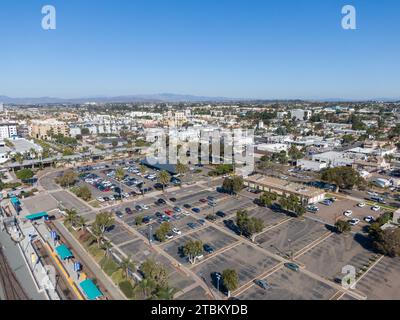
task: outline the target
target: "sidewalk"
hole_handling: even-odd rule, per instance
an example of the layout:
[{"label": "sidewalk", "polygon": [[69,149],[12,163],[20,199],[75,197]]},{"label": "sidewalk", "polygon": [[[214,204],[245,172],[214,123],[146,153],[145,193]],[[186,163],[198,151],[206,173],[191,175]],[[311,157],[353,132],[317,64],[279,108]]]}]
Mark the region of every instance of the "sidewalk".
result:
[{"label": "sidewalk", "polygon": [[73,236],[66,229],[63,224],[58,221],[54,221],[54,225],[55,224],[62,238],[66,239],[68,243],[72,246],[73,251],[75,251],[80,258],[83,265],[87,266],[96,276],[97,278],[107,290],[109,295],[115,300],[126,300],[126,299],[113,282],[105,275],[103,270],[100,268],[89,254]]}]

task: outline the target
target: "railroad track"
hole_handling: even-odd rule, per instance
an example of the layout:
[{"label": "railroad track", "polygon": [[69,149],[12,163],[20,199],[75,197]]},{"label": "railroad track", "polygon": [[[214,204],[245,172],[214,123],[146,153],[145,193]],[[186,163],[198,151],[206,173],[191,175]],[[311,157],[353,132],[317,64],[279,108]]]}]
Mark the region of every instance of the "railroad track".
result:
[{"label": "railroad track", "polygon": [[6,300],[29,300],[29,298],[20,284],[13,271],[10,267],[6,258],[1,248],[0,249],[0,282],[3,289]]}]

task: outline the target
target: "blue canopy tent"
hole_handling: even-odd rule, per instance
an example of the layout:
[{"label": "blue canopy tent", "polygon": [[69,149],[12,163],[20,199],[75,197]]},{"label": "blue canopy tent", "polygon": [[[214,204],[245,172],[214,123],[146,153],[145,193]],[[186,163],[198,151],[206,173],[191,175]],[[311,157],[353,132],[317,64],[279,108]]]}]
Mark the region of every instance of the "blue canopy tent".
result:
[{"label": "blue canopy tent", "polygon": [[64,260],[73,257],[73,255],[71,251],[66,247],[67,246],[63,244],[55,248],[56,251],[60,258],[60,259]]},{"label": "blue canopy tent", "polygon": [[31,221],[40,219],[44,217],[48,217],[48,213],[46,212],[41,212],[37,213],[29,215],[26,216],[26,219],[31,220]]},{"label": "blue canopy tent", "polygon": [[90,301],[91,300],[95,300],[103,295],[101,292],[93,282],[91,279],[86,279],[80,283],[80,285],[84,293]]}]

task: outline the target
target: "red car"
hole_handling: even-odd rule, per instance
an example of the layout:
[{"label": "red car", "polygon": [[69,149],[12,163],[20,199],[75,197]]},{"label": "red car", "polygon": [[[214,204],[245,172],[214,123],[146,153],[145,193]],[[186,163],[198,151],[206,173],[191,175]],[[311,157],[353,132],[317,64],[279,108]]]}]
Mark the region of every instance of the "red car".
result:
[{"label": "red car", "polygon": [[203,203],[205,203],[209,201],[206,199],[200,199],[199,201]]},{"label": "red car", "polygon": [[173,211],[169,209],[165,209],[164,211],[168,216],[172,216],[173,215]]}]

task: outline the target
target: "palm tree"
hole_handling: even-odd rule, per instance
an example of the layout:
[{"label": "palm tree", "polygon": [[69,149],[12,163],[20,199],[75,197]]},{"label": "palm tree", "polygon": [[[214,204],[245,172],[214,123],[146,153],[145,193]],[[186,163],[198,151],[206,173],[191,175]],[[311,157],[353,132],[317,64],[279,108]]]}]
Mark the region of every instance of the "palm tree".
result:
[{"label": "palm tree", "polygon": [[105,256],[108,257],[110,252],[110,250],[113,246],[111,242],[107,240],[105,240],[103,241],[101,246],[104,251],[105,249]]},{"label": "palm tree", "polygon": [[115,176],[116,179],[119,183],[119,192],[121,202],[122,200],[121,194],[122,190],[122,181],[125,175],[123,168],[119,167],[116,169]]},{"label": "palm tree", "polygon": [[140,289],[145,297],[148,297],[149,295],[149,291],[153,291],[155,287],[155,282],[151,279],[147,278],[143,278],[135,288],[136,290],[139,289]]},{"label": "palm tree", "polygon": [[123,274],[126,280],[128,277],[130,267],[132,269],[134,269],[136,267],[132,261],[130,256],[125,257],[127,258],[123,258],[120,264],[121,269],[122,267]]},{"label": "palm tree", "polygon": [[139,168],[141,175],[144,175],[147,170],[146,166],[142,165],[140,165]]},{"label": "palm tree", "polygon": [[66,216],[64,222],[66,225],[75,226],[78,221],[79,217],[75,209],[66,209]]},{"label": "palm tree", "polygon": [[20,164],[22,164],[24,160],[24,158],[22,154],[18,152],[18,154],[17,152],[14,156],[15,161],[19,163]]},{"label": "palm tree", "polygon": [[165,190],[165,186],[170,180],[170,176],[168,172],[166,171],[161,171],[158,176],[158,179],[159,181],[162,185],[163,192],[165,191],[164,188]]},{"label": "palm tree", "polygon": [[85,230],[86,228],[86,224],[87,220],[82,216],[78,216],[75,222],[76,226],[80,229],[84,229]]}]

